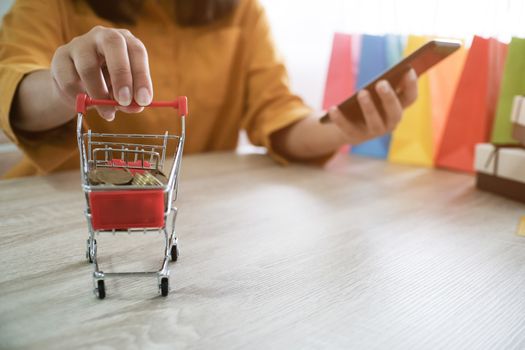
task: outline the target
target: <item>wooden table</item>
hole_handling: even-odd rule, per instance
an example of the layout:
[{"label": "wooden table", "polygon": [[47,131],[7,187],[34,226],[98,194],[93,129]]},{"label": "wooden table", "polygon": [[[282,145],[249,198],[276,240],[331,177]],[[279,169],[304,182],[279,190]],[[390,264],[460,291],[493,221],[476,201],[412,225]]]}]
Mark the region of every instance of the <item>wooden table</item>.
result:
[{"label": "wooden table", "polygon": [[[217,349],[291,349],[295,348],[472,349],[525,348],[525,238],[515,235],[519,217],[525,214],[525,206],[475,189],[471,175],[389,164],[385,162],[340,156],[324,170],[303,166],[279,167],[263,155],[216,154],[185,157],[178,204],[180,210],[177,224],[181,250],[180,260],[171,266],[171,292],[167,298],[159,297],[155,279],[107,279],[107,299],[98,301],[92,293],[91,266],[83,258],[87,233],[79,175],[75,172],[0,182],[0,270],[0,348],[71,349],[85,348],[166,349],[192,348]],[[101,266],[105,271],[155,265],[160,261],[162,242],[160,235],[123,235],[98,236]]]}]

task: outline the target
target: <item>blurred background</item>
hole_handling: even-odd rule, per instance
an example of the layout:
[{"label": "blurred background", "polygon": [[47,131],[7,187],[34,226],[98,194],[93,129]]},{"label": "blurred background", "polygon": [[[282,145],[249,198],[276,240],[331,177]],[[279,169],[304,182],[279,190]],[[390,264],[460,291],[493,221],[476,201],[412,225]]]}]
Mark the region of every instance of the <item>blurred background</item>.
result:
[{"label": "blurred background", "polygon": [[[525,37],[525,0],[519,0],[331,0],[315,1],[293,0],[260,0],[267,10],[277,45],[287,63],[293,90],[302,97],[312,107],[321,109],[334,33],[339,32],[353,34],[376,34],[426,35],[464,39],[467,47],[474,36],[494,37],[503,42],[509,42],[512,36]],[[0,176],[20,158],[18,150],[0,133],[0,155],[4,161],[0,166]],[[8,11],[14,0],[0,0],[0,18]]]},{"label": "blurred background", "polygon": [[508,43],[512,36],[525,36],[525,0],[333,0],[313,1],[291,0],[259,0],[266,8],[277,44],[287,62],[293,88],[312,106],[319,108],[322,104],[322,98],[334,32],[377,34],[425,35],[466,39],[467,45],[474,35],[497,38]]}]

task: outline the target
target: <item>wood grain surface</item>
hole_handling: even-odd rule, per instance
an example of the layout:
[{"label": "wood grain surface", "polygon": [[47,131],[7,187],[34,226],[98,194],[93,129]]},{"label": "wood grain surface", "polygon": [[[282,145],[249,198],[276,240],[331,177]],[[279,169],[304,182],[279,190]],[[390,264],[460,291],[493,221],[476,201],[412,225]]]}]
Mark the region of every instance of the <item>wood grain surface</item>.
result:
[{"label": "wood grain surface", "polygon": [[[183,348],[208,349],[525,349],[525,238],[515,235],[520,216],[525,214],[525,205],[475,190],[473,176],[405,166],[341,155],[323,170],[299,165],[280,167],[264,156],[220,153],[184,157],[179,196],[177,225],[181,251],[180,261],[171,265],[171,291],[167,298],[158,296],[155,278],[107,279],[107,299],[98,301],[92,293],[92,267],[83,259],[87,233],[79,175],[75,172],[0,182],[0,349],[179,349]],[[119,271],[158,266],[161,256],[161,235],[98,235],[101,268],[105,271]]]}]

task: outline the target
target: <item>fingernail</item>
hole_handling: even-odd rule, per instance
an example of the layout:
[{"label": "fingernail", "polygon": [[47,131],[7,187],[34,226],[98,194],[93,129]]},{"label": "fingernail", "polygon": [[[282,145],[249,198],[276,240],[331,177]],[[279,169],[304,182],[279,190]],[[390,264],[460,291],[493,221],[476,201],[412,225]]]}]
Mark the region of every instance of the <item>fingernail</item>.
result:
[{"label": "fingernail", "polygon": [[103,118],[107,120],[108,121],[112,121],[115,117],[115,111],[107,112],[109,111],[105,111],[101,112]]},{"label": "fingernail", "polygon": [[132,99],[129,87],[126,86],[121,88],[118,93],[118,100],[119,104],[123,106],[127,106],[130,105]]},{"label": "fingernail", "polygon": [[409,72],[409,79],[412,80],[417,80],[417,74],[416,74],[414,69],[411,69]]},{"label": "fingernail", "polygon": [[358,99],[363,103],[367,103],[368,101],[368,92],[365,90],[363,90],[358,93]]},{"label": "fingernail", "polygon": [[382,80],[381,81],[377,83],[377,87],[379,91],[379,92],[383,93],[387,93],[388,91],[388,83],[386,81]]},{"label": "fingernail", "polygon": [[136,98],[136,102],[141,106],[146,106],[150,104],[151,102],[151,96],[147,88],[140,88],[137,93]]}]

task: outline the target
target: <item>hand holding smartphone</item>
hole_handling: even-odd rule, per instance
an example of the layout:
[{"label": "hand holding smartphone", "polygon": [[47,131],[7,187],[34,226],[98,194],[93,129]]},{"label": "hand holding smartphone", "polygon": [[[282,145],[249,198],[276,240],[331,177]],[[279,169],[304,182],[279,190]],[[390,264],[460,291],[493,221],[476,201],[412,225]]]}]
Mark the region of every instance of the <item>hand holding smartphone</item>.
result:
[{"label": "hand holding smartphone", "polygon": [[[405,58],[393,67],[383,73],[364,87],[369,93],[380,113],[384,114],[380,98],[374,88],[375,84],[382,80],[387,80],[394,89],[398,86],[404,76],[410,69],[414,69],[418,77],[432,67],[447,57],[455,51],[461,46],[459,41],[439,40],[432,40],[421,47]],[[366,123],[357,99],[357,92],[337,106],[346,117],[356,123]],[[327,113],[320,120],[321,123],[331,122]]]}]

